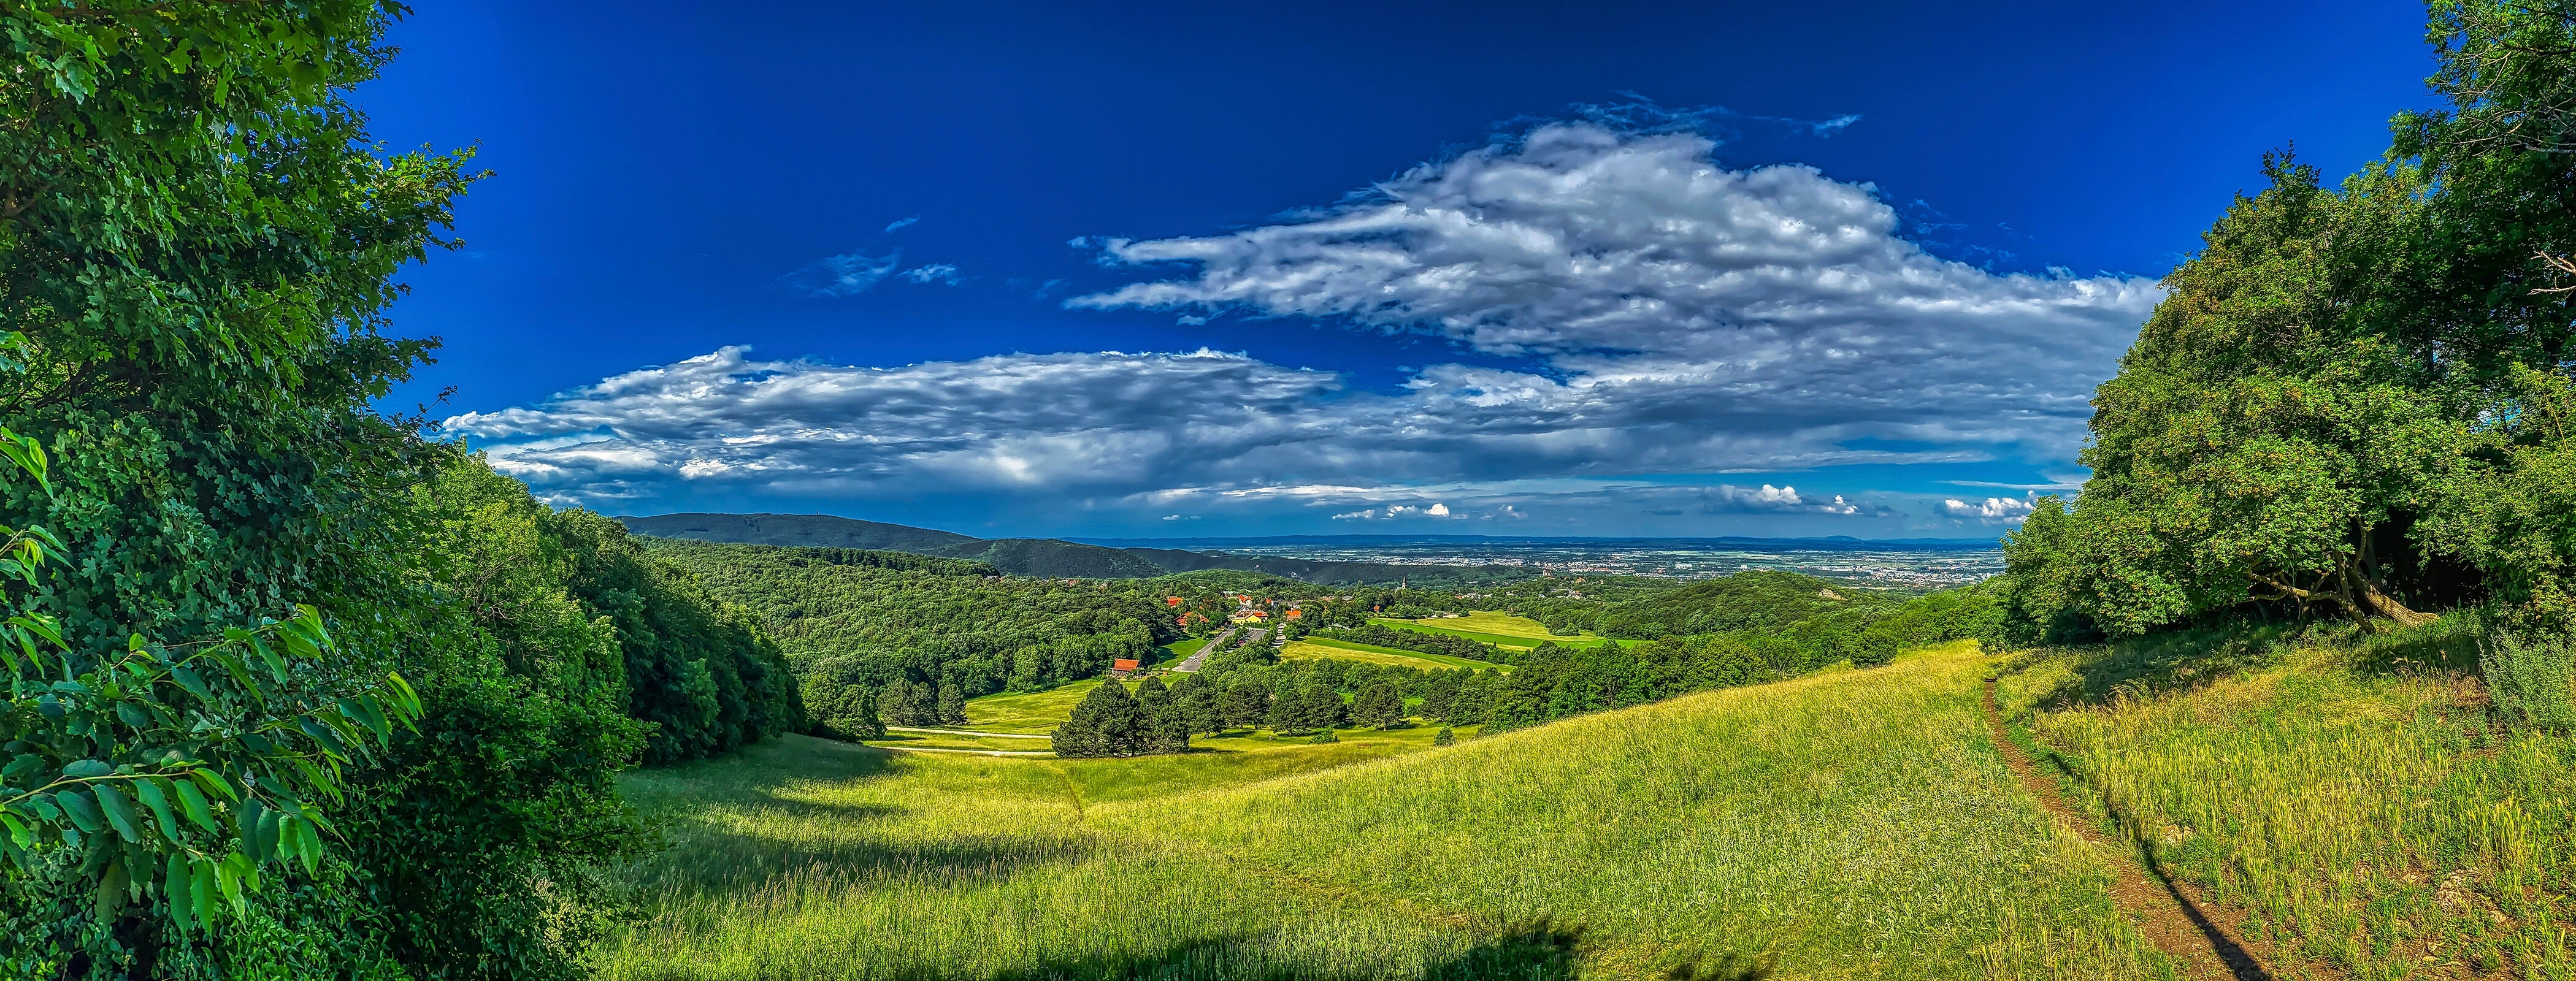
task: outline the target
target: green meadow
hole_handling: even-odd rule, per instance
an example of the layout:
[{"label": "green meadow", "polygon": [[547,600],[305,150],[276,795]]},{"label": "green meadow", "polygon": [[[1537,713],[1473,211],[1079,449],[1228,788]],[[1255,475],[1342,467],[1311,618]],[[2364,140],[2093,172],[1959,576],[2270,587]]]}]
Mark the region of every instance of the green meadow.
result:
[{"label": "green meadow", "polygon": [[1404,650],[1329,638],[1311,636],[1285,645],[1280,652],[1282,659],[1337,658],[1423,670],[1439,670],[1465,668],[1510,672],[1509,666],[1433,653]]},{"label": "green meadow", "polygon": [[[1096,761],[905,753],[791,737],[724,760],[630,773],[625,791],[668,831],[673,848],[615,874],[640,907],[598,955],[604,977],[627,979],[872,978],[1421,978],[1623,976],[1885,978],[2167,978],[2172,969],[2105,900],[2103,859],[2034,805],[1982,735],[1979,686],[1993,660],[1966,643],[1913,654],[1888,667],[1712,692],[1433,748],[1431,727],[1352,733],[1327,746],[1227,736],[1184,755]],[[1022,718],[1040,696],[1016,696]]]},{"label": "green meadow", "polygon": [[2410,631],[2265,643],[2205,634],[2107,648],[2036,652],[2013,659],[1997,686],[2006,709],[2056,755],[2100,814],[2179,877],[2248,916],[2246,931],[2315,976],[2377,979],[2472,975],[2543,979],[2576,978],[2576,737],[2496,726],[2474,676],[2476,635],[2456,618]]},{"label": "green meadow", "polygon": [[1593,635],[1560,636],[1549,633],[1548,628],[1534,620],[1493,611],[1478,611],[1464,616],[1413,620],[1374,618],[1369,622],[1386,627],[1451,635],[1497,646],[1525,650],[1533,648],[1542,642],[1551,641],[1562,647],[1591,647],[1609,643],[1633,644],[1633,641],[1617,641]]}]

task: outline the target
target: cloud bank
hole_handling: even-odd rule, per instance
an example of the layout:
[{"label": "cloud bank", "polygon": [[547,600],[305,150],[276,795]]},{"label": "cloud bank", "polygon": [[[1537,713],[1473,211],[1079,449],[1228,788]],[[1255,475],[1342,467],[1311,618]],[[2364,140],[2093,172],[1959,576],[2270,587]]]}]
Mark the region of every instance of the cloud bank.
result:
[{"label": "cloud bank", "polygon": [[[1076,496],[1169,514],[1181,499],[1321,508],[1318,517],[1470,520],[1581,497],[1636,476],[1791,472],[1838,465],[2070,457],[2082,435],[2090,389],[2109,373],[2161,291],[2146,280],[1993,274],[1934,256],[1897,235],[1898,217],[1867,185],[1835,181],[1806,166],[1724,169],[1706,136],[1560,122],[1401,174],[1340,205],[1221,235],[1143,241],[1090,237],[1104,262],[1148,277],[1065,302],[1074,309],[1155,309],[1187,319],[1250,315],[1437,336],[1515,366],[1427,365],[1392,392],[1353,391],[1336,373],[1299,370],[1230,354],[1025,353],[884,369],[756,359],[739,347],[615,377],[530,406],[449,419],[507,471],[562,500],[684,499],[717,489],[881,499],[929,493]],[[1622,485],[1653,513],[1887,516],[1886,506],[1786,487],[1672,486],[1670,481]],[[857,256],[814,273],[818,295],[867,289],[900,264]],[[2015,500],[1947,501],[1928,516],[2005,520]],[[953,267],[922,267],[907,277],[949,282]],[[1549,480],[1595,483],[1533,489]]]}]

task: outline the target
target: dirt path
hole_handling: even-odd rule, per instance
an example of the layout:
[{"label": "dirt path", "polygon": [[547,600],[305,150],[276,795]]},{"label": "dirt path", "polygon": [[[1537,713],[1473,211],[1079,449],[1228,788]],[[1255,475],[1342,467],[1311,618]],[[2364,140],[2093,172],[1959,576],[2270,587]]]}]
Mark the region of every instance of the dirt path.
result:
[{"label": "dirt path", "polygon": [[888,726],[887,731],[894,732],[928,733],[982,737],[1036,739],[1051,739],[1051,735],[1035,734],[1017,734],[973,731],[955,729]]},{"label": "dirt path", "polygon": [[2108,857],[2115,877],[2110,896],[2117,907],[2138,920],[2141,932],[2159,949],[2182,964],[2186,978],[2272,981],[2273,976],[2241,941],[2236,928],[2243,920],[2205,902],[2189,884],[2175,882],[2156,869],[2141,869],[2130,848],[2100,832],[2092,820],[2065,801],[2056,782],[2037,770],[2018,745],[2007,737],[1994,695],[1995,682],[1989,679],[1984,686],[1984,713],[1993,741],[2020,782],[2052,813]]},{"label": "dirt path", "polygon": [[1054,755],[1051,751],[1021,751],[897,746],[876,744],[868,744],[873,748],[897,752],[916,753],[952,753],[1006,757],[1050,757]]}]

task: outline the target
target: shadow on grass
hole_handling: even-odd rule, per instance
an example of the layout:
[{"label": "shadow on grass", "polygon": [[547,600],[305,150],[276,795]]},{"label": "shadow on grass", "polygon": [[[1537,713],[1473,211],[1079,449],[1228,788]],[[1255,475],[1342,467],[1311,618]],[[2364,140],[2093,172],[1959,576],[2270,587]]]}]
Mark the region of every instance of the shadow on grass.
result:
[{"label": "shadow on grass", "polygon": [[[1281,958],[1281,953],[1256,937],[1220,936],[1195,941],[1150,957],[1061,958],[980,978],[974,981],[1044,981],[1156,979],[1222,979],[1226,981],[1355,981],[1388,977],[1384,972],[1356,965],[1337,973],[1319,969],[1319,965]],[[1559,926],[1544,918],[1494,935],[1460,953],[1425,967],[1415,978],[1428,981],[1567,981],[1577,976],[1578,950],[1584,931],[1581,926]],[[1682,974],[1674,977],[1696,981],[1751,981],[1768,976],[1767,969],[1755,974]]]},{"label": "shadow on grass", "polygon": [[2074,670],[2056,689],[2040,694],[2038,705],[2065,707],[2095,705],[2125,696],[2140,698],[2195,689],[2234,673],[2277,663],[2294,647],[2311,646],[2341,652],[2352,670],[2371,675],[2476,672],[2478,644],[2486,629],[2477,616],[2460,612],[2419,627],[2365,630],[2347,621],[2264,622],[2241,620],[2185,628],[2103,645],[2033,650],[2006,664],[2004,673],[2014,673],[2046,659],[2070,658]]}]

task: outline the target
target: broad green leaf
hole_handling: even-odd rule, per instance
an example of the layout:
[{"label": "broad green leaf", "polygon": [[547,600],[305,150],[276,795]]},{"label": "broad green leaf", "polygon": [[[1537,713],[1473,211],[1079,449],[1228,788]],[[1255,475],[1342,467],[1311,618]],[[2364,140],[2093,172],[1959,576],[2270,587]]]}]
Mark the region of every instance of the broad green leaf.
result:
[{"label": "broad green leaf", "polygon": [[135,782],[134,787],[138,799],[152,813],[163,836],[174,842],[180,837],[172,800],[170,783],[166,778],[154,776]]},{"label": "broad green leaf", "polygon": [[209,803],[192,780],[181,780],[174,783],[173,790],[182,811],[188,819],[210,833],[220,833],[220,828],[215,820]]},{"label": "broad green leaf", "polygon": [[288,681],[287,668],[283,660],[270,646],[254,636],[250,642],[255,652],[269,668],[274,679],[281,686],[286,685]]},{"label": "broad green leaf", "polygon": [[173,667],[171,671],[171,678],[182,688],[199,699],[210,703],[216,701],[215,696],[197,673],[186,667]]},{"label": "broad green leaf", "polygon": [[100,921],[111,921],[127,901],[129,884],[126,871],[122,863],[111,863],[101,876],[94,892],[94,914]]},{"label": "broad green leaf", "polygon": [[276,858],[279,841],[279,814],[269,809],[257,797],[244,797],[236,811],[241,835],[248,853],[254,862],[264,864]]},{"label": "broad green leaf", "polygon": [[81,759],[65,765],[61,771],[64,777],[80,779],[104,777],[113,774],[114,768],[105,762],[91,759]]},{"label": "broad green leaf", "polygon": [[162,896],[172,918],[184,933],[195,930],[194,904],[188,897],[191,874],[186,858],[175,851],[168,856],[162,882]]},{"label": "broad green leaf", "polygon": [[110,825],[126,840],[139,843],[145,840],[145,833],[134,810],[134,805],[124,792],[112,784],[100,783],[92,787],[100,808]]},{"label": "broad green leaf", "polygon": [[74,826],[84,833],[97,833],[108,825],[87,792],[75,788],[56,793],[53,798]]},{"label": "broad green leaf", "polygon": [[190,771],[189,776],[210,794],[219,799],[228,800],[237,799],[240,795],[222,775],[211,769],[197,769]]},{"label": "broad green leaf", "polygon": [[32,832],[22,820],[13,814],[0,813],[0,825],[5,825],[12,841],[17,847],[23,849],[32,848],[36,842]]},{"label": "broad green leaf", "polygon": [[192,863],[189,894],[194,904],[194,914],[201,924],[211,927],[220,897],[215,866],[211,861],[199,860]]}]

